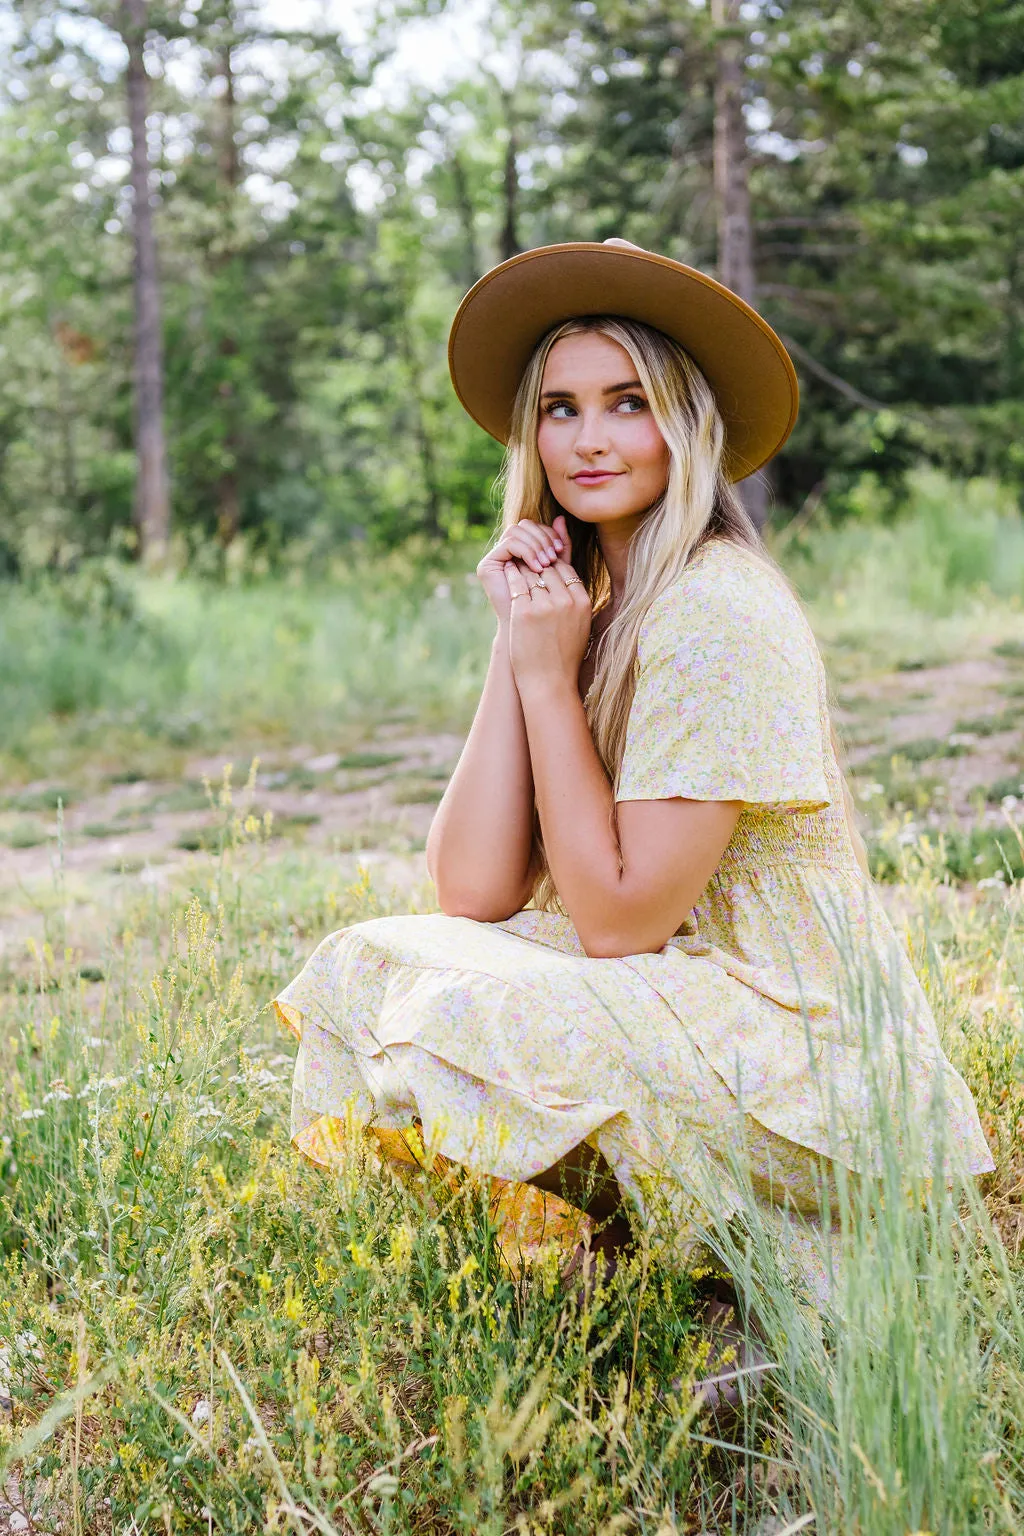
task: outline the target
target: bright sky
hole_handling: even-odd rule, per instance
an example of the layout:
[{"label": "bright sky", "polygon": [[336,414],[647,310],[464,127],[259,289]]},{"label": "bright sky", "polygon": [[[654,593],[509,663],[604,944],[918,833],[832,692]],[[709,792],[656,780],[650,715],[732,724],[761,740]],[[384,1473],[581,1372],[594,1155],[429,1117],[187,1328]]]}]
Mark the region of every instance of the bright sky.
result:
[{"label": "bright sky", "polygon": [[[397,50],[377,78],[382,97],[389,101],[401,96],[405,83],[429,84],[442,88],[464,70],[466,64],[484,56],[484,22],[489,10],[485,0],[449,0],[444,12],[438,16],[403,23]],[[367,38],[367,25],[374,8],[374,0],[262,0],[265,13],[277,25],[283,28],[329,24],[342,36],[356,43]]]}]

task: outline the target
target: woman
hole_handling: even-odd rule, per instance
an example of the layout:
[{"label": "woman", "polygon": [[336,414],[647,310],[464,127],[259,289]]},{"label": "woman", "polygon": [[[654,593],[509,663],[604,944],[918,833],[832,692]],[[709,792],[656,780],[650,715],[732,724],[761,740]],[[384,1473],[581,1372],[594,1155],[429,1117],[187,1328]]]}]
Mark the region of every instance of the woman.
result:
[{"label": "woman", "polygon": [[442,913],[374,920],[328,936],[276,1003],[299,1037],[293,1129],[298,1146],[325,1160],[325,1137],[351,1107],[400,1156],[399,1132],[413,1123],[444,1157],[509,1183],[506,1208],[522,1219],[524,1183],[586,1205],[601,1225],[592,1242],[610,1253],[628,1237],[621,1197],[644,1213],[680,1257],[692,1245],[695,1192],[713,1169],[720,1212],[736,1207],[735,1147],[796,1277],[821,1293],[828,1255],[812,1240],[821,1176],[838,1160],[859,1171],[873,1155],[862,1114],[865,1050],[854,1020],[858,976],[882,977],[870,1016],[872,1063],[892,1082],[902,1062],[914,1112],[942,1088],[942,1128],[974,1172],[992,1167],[969,1091],[942,1054],[928,1004],[870,883],[829,725],[823,664],[797,601],[769,559],[730,482],[771,457],[796,419],[796,378],[781,342],[749,307],[703,274],[619,241],[529,251],[487,274],[466,297],[454,323],[449,355],[457,393],[475,419],[508,444],[502,534],[477,571],[497,618],[489,671],[470,734],[432,826],[426,854]]}]

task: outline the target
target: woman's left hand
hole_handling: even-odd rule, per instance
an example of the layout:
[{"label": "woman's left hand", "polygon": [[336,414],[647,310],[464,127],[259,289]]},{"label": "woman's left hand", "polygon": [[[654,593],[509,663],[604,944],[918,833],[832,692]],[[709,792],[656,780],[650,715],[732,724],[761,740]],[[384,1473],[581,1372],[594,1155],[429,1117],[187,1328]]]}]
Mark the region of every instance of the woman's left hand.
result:
[{"label": "woman's left hand", "polygon": [[511,561],[504,567],[512,603],[510,623],[510,658],[517,684],[521,688],[545,682],[568,684],[576,691],[580,667],[591,634],[592,606],[584,584],[568,562],[557,561],[539,575],[517,561]]}]

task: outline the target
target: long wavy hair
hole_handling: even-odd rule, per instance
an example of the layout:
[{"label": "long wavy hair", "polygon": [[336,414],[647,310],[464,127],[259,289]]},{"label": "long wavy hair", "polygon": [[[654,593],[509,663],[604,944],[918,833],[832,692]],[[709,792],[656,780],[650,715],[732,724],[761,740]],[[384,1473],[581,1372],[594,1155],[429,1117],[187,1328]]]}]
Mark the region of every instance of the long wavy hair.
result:
[{"label": "long wavy hair", "polygon": [[[660,331],[639,322],[612,316],[597,316],[563,322],[543,336],[527,364],[515,400],[508,448],[499,484],[502,497],[501,532],[528,518],[549,526],[563,512],[571,541],[571,563],[584,582],[596,612],[610,601],[610,586],[596,527],[575,518],[554,501],[536,445],[543,375],[549,354],[559,339],[583,333],[600,333],[621,346],[631,358],[669,452],[668,482],[630,543],[626,581],[619,608],[597,643],[595,675],[584,705],[598,755],[613,785],[617,783],[626,741],[628,719],[635,690],[639,633],[650,606],[677,581],[698,550],[713,537],[737,543],[781,576],[723,467],[725,434],[714,396],[702,373],[680,345]],[[538,824],[535,831],[536,905],[549,907],[558,903],[548,870]],[[865,864],[852,816],[852,802],[846,790],[847,821],[858,857]]]}]

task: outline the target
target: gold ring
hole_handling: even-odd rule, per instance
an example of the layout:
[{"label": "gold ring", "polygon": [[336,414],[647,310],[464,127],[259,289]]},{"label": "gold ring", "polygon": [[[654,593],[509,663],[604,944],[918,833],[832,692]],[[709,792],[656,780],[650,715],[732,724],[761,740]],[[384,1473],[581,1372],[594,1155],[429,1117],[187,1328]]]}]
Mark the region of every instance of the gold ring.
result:
[{"label": "gold ring", "polygon": [[583,584],[581,578],[574,576],[565,582],[566,587],[567,587],[573,584]]},{"label": "gold ring", "polygon": [[538,578],[535,585],[544,589],[547,590],[547,585],[543,578],[539,577]]},{"label": "gold ring", "polygon": [[529,595],[526,593],[521,592],[510,594],[510,601],[513,602],[518,598],[520,598],[525,595]]}]

